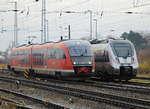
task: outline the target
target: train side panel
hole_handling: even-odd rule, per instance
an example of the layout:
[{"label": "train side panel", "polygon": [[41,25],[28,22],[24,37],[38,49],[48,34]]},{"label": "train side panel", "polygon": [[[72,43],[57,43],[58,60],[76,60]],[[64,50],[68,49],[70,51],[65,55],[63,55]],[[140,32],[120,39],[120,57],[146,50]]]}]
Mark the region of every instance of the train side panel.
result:
[{"label": "train side panel", "polygon": [[55,75],[59,74],[63,76],[67,76],[71,75],[74,71],[72,65],[72,64],[67,48],[64,44],[60,44],[54,47],[53,46],[48,48],[48,64],[47,68],[52,71],[56,71],[54,73],[54,75],[57,74]]},{"label": "train side panel", "polygon": [[10,69],[17,71],[22,71],[31,69],[31,47],[24,47],[22,48],[15,48],[13,49],[10,57],[8,67],[9,65]]},{"label": "train side panel", "polygon": [[[80,40],[78,41],[71,40],[67,41],[55,43],[51,43],[38,45],[33,45],[20,47],[12,49],[12,52],[9,61],[9,65],[10,69],[16,72],[19,71],[26,71],[32,74],[33,73],[51,75],[59,77],[64,77],[65,76],[74,78],[75,77],[89,77],[92,73],[94,71],[95,67],[92,51],[91,51],[89,42]],[[71,46],[71,50],[70,48]]]}]

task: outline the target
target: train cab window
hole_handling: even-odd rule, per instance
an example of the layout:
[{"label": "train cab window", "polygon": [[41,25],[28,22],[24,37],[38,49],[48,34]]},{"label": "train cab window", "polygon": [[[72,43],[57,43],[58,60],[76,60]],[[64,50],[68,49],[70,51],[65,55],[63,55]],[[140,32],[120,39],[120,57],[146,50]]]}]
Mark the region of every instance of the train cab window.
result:
[{"label": "train cab window", "polygon": [[92,56],[92,51],[91,53],[90,47],[86,46],[70,46],[69,49],[70,56]]},{"label": "train cab window", "polygon": [[98,62],[109,62],[108,51],[103,50],[99,50],[94,53],[95,57],[95,61]]},{"label": "train cab window", "polygon": [[114,43],[111,45],[113,49],[113,52],[116,56],[121,57],[129,57],[133,56],[133,50],[130,44],[128,43]]}]

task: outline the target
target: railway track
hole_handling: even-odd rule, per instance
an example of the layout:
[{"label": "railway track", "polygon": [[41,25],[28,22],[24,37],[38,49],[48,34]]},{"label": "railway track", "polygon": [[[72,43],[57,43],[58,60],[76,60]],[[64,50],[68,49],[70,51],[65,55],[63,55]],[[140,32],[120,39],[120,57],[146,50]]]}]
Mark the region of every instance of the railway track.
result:
[{"label": "railway track", "polygon": [[25,86],[38,88],[50,91],[52,91],[63,94],[68,95],[74,96],[77,97],[84,99],[90,100],[92,101],[101,102],[117,106],[126,108],[143,109],[150,109],[149,106],[150,108],[150,101],[139,99],[135,99],[127,97],[118,96],[109,94],[93,92],[91,91],[87,91],[79,89],[74,88],[64,87],[57,85],[53,85],[49,83],[42,82],[29,80],[20,79],[10,78],[0,78],[1,81],[12,82],[14,82],[18,80],[21,81],[21,85],[25,85]]},{"label": "railway track", "polygon": [[[96,85],[93,81],[94,84],[90,86],[92,86],[101,88],[114,89],[112,90],[125,91],[129,91],[134,93],[145,94],[150,94],[150,87],[139,86],[139,84],[135,84],[131,83],[133,84],[127,83],[119,83],[121,84],[117,83],[118,84],[114,83],[106,83],[102,82],[98,83],[101,85]],[[87,83],[87,85],[91,85],[89,84]]]},{"label": "railway track", "polygon": [[[125,85],[123,84],[130,85],[134,85],[138,87],[150,87],[150,83],[146,83],[134,82],[122,82],[114,83],[102,82],[98,79],[92,79],[92,81],[90,81],[90,84],[95,84],[95,82],[100,82],[101,85],[101,82],[104,86],[105,84],[107,88],[107,84],[109,87],[110,85],[113,86],[117,86],[117,87]],[[51,79],[49,80],[54,82],[61,83],[69,83],[67,82],[54,79]],[[141,79],[146,80],[150,80],[150,78],[146,77],[136,77],[133,79]],[[8,74],[11,73],[10,71],[5,69],[6,70],[0,70],[0,72]],[[129,89],[131,88],[126,86],[127,91]],[[45,79],[45,76],[43,76],[44,80],[46,80],[48,79]],[[144,92],[145,93],[143,90],[141,92],[140,90],[139,93],[142,92],[140,93]],[[76,81],[75,84],[77,83]],[[89,83],[84,83],[87,84]],[[72,81],[71,83],[73,83]],[[137,91],[135,91],[137,92],[139,91]],[[124,91],[124,88],[123,89]],[[131,90],[132,92],[132,89]]]},{"label": "railway track", "polygon": [[122,84],[128,85],[132,85],[142,87],[150,87],[150,83],[146,83],[138,82],[132,82],[134,81],[125,83]]},{"label": "railway track", "polygon": [[54,83],[65,84],[76,84],[74,85],[78,84],[86,86],[101,88],[116,90],[121,91],[129,91],[134,93],[145,94],[150,94],[150,87],[146,87],[138,85],[139,86],[136,86],[137,84],[134,85],[133,82],[131,83],[132,82],[128,83],[119,83],[121,84],[117,83],[108,83],[104,82],[90,81],[79,82],[71,81],[67,82],[69,81],[65,81],[53,79],[49,79],[47,80]]},{"label": "railway track", "polygon": [[[21,104],[7,98],[0,97],[0,106],[7,107],[9,107],[19,109],[32,109],[32,108],[27,106],[21,105]],[[2,89],[4,91],[7,91],[3,89]],[[1,90],[1,89],[0,89],[0,90]]]},{"label": "railway track", "polygon": [[45,80],[55,83],[63,84],[61,83],[65,84],[63,83],[68,84],[79,84],[92,87],[102,88],[115,90],[122,91],[129,91],[134,93],[145,94],[150,94],[150,87],[146,87],[149,85],[147,83],[143,83],[131,82],[115,83],[111,83],[96,81],[88,81],[82,82],[68,81],[70,82],[66,81],[59,80],[53,79],[45,79],[41,78],[45,81]]},{"label": "railway track", "polygon": [[[9,89],[4,89],[0,88],[0,92],[3,92],[8,94],[12,94],[18,97],[21,97],[28,100],[32,101],[36,103],[41,104],[48,108],[53,109],[68,109],[68,108],[55,104],[51,103],[47,101],[45,101],[41,99],[35,98],[28,95],[23,94],[18,92],[7,90]],[[16,103],[15,104],[17,109],[32,109],[32,107],[24,106],[20,105]],[[6,100],[8,101],[4,100],[6,101],[3,100],[3,102],[12,102],[14,105],[14,102],[9,100],[10,101]]]}]

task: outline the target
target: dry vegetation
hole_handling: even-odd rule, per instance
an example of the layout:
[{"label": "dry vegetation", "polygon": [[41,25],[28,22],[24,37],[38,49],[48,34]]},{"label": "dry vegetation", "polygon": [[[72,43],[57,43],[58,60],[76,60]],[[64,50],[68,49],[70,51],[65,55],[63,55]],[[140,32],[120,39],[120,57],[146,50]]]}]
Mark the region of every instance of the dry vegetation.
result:
[{"label": "dry vegetation", "polygon": [[146,48],[144,49],[139,51],[138,55],[139,65],[139,73],[144,74],[149,74],[150,76],[150,48]]}]

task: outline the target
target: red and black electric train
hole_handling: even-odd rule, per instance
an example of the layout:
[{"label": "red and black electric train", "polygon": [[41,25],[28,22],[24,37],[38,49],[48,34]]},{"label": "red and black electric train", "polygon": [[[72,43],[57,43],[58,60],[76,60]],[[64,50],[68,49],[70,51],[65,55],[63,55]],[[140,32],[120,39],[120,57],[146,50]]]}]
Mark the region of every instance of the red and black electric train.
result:
[{"label": "red and black electric train", "polygon": [[33,74],[42,74],[51,75],[57,77],[73,77],[81,78],[88,77],[94,72],[95,68],[95,64],[93,55],[90,44],[88,41],[82,40],[67,40],[69,41],[64,41],[52,43],[48,43],[36,45],[20,46],[22,47],[13,48],[10,55],[8,67],[15,72],[25,71],[30,73],[29,74],[35,73]]}]

